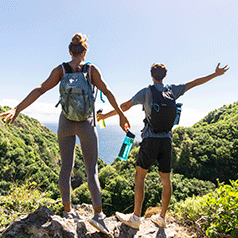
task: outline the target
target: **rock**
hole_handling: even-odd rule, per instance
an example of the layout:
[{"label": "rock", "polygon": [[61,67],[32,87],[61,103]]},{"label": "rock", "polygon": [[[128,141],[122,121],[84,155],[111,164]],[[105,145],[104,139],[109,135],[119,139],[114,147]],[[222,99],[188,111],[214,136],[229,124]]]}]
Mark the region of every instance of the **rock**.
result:
[{"label": "rock", "polygon": [[14,223],[9,226],[3,234],[2,237],[7,238],[17,237],[21,235],[25,237],[30,237],[41,238],[50,238],[54,237],[61,238],[69,238],[84,237],[87,231],[86,227],[84,222],[77,222],[72,219],[66,219],[56,215],[47,208],[43,206],[26,216],[22,216],[17,219]]},{"label": "rock", "polygon": [[100,238],[104,237],[127,238],[172,238],[174,237],[179,238],[192,237],[183,232],[181,236],[179,234],[182,228],[175,223],[169,224],[167,229],[160,228],[152,222],[150,218],[143,218],[140,226],[140,230],[133,229],[123,224],[114,216],[106,218],[106,223],[111,232],[110,236],[105,235],[89,224],[88,220],[93,216],[93,210],[92,205],[83,204],[81,205],[74,206],[74,209],[81,215],[85,217],[86,221],[84,222],[79,222],[76,220],[63,218],[55,214],[47,208],[43,206],[28,215],[21,216],[13,223],[8,227],[2,235],[3,238],[9,238],[22,236],[26,238],[34,237],[35,238],[84,238]]}]

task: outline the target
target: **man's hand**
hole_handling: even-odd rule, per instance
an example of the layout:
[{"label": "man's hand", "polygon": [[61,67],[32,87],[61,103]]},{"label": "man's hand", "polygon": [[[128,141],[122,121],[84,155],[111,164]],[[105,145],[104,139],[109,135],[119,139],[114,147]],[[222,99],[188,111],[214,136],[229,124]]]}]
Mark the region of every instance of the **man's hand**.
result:
[{"label": "man's hand", "polygon": [[97,121],[103,120],[106,119],[105,114],[99,113],[96,114]]},{"label": "man's hand", "polygon": [[216,68],[215,72],[218,76],[222,75],[229,69],[228,65],[224,66],[223,68],[219,68],[220,64],[219,62]]},{"label": "man's hand", "polygon": [[219,68],[220,64],[219,62],[214,73],[210,74],[209,75],[197,78],[187,83],[186,84],[186,91],[187,91],[194,87],[205,83],[218,76],[220,76],[224,74],[229,68],[227,64],[225,67],[221,68]]}]

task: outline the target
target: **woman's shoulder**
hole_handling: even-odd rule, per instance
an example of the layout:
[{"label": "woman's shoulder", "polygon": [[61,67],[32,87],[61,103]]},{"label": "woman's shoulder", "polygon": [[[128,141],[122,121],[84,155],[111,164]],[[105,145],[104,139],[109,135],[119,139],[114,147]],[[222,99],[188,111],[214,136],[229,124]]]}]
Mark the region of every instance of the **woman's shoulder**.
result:
[{"label": "woman's shoulder", "polygon": [[52,70],[52,74],[56,76],[59,76],[61,78],[63,75],[63,71],[62,64],[61,64],[57,66]]},{"label": "woman's shoulder", "polygon": [[88,62],[84,63],[87,64],[91,67],[91,69],[99,71],[99,66],[98,68],[95,64]]},{"label": "woman's shoulder", "polygon": [[60,71],[58,72],[63,71],[63,63],[58,65],[52,70],[56,71]]},{"label": "woman's shoulder", "polygon": [[102,75],[100,70],[99,67],[94,64],[90,63],[88,63],[90,67],[87,67],[87,71],[89,74],[89,70],[91,70],[92,76],[99,76],[100,75],[101,76]]},{"label": "woman's shoulder", "polygon": [[63,64],[64,63],[60,64],[59,65],[55,67],[55,70],[59,72],[59,73],[63,73]]}]

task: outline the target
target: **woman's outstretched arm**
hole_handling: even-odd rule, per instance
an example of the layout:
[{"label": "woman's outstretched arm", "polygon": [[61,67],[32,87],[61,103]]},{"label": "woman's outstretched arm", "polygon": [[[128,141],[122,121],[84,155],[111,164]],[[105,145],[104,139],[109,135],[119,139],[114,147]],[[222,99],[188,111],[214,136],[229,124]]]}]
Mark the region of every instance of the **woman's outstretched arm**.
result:
[{"label": "woman's outstretched arm", "polygon": [[120,118],[120,126],[125,132],[130,126],[129,121],[128,121],[120,107],[119,107],[115,97],[113,93],[109,90],[106,84],[102,78],[101,72],[100,71],[96,66],[92,65],[91,70],[92,79],[91,79],[93,84],[105,95],[112,106],[115,110],[116,114],[118,114]]},{"label": "woman's outstretched arm", "polygon": [[57,85],[61,79],[61,78],[63,74],[62,68],[63,67],[59,66],[54,69],[53,70],[48,78],[42,84],[31,91],[16,107],[8,111],[1,114],[0,115],[1,117],[5,117],[3,121],[7,123],[8,124],[12,124],[15,120],[21,111],[22,111],[30,105],[36,100],[43,94],[47,91],[51,89]]}]

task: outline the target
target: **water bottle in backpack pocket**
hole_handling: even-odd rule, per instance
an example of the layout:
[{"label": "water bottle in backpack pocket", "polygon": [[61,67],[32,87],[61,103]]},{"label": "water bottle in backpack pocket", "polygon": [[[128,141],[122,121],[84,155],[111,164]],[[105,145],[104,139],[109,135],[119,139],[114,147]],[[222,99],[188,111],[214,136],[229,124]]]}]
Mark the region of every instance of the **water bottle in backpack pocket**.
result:
[{"label": "water bottle in backpack pocket", "polygon": [[174,123],[174,125],[178,125],[180,120],[181,113],[182,109],[182,105],[184,104],[181,103],[176,103],[177,110],[176,113],[176,117]]}]

